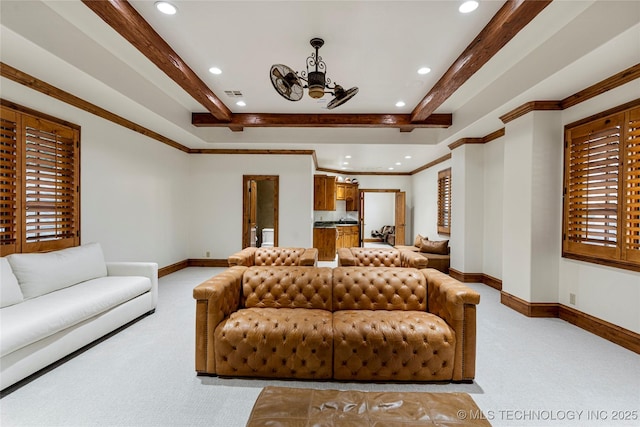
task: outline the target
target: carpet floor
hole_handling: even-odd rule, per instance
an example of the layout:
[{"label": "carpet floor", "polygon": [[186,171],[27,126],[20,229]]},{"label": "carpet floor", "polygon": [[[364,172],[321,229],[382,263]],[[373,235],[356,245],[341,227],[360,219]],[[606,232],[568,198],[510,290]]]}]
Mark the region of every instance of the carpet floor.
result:
[{"label": "carpet floor", "polygon": [[242,426],[246,424],[257,397],[265,386],[371,391],[434,392],[469,393],[493,426],[605,426],[640,425],[640,356],[561,320],[548,318],[527,318],[500,304],[500,293],[484,284],[469,284],[482,295],[477,314],[478,338],[476,380],[470,384],[427,384],[287,381],[225,378],[197,376],[194,371],[194,342],[195,302],[192,297],[192,288],[223,269],[191,267],[161,278],[159,284],[159,300],[156,312],[7,394],[0,401],[0,422],[1,426]]}]

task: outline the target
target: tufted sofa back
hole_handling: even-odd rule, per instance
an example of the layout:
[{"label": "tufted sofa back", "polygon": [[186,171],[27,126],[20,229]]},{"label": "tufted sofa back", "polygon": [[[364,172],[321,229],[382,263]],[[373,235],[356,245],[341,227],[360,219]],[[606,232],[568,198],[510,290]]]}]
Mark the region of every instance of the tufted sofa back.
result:
[{"label": "tufted sofa back", "polygon": [[343,259],[342,266],[352,265],[354,266],[389,267],[400,267],[402,264],[401,256],[399,251],[393,248],[367,248],[353,247],[355,248],[349,248],[353,257],[347,263]]},{"label": "tufted sofa back", "polygon": [[338,267],[333,269],[333,310],[356,310],[360,309],[371,310],[412,310],[427,311],[427,292],[426,279],[419,269],[407,268],[382,267],[374,269],[359,267]]},{"label": "tufted sofa back", "polygon": [[302,248],[269,247],[268,247],[263,248],[258,248],[255,253],[254,266],[292,266],[299,265],[300,258],[306,249]]},{"label": "tufted sofa back", "polygon": [[332,310],[332,269],[327,267],[255,266],[247,269],[243,276],[242,303],[246,308],[300,308]]}]

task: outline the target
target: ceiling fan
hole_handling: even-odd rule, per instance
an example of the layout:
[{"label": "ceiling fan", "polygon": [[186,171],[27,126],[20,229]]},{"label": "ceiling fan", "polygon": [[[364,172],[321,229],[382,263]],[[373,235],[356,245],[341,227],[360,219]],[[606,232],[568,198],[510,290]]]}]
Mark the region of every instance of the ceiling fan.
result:
[{"label": "ceiling fan", "polygon": [[342,105],[358,93],[358,87],[353,87],[347,90],[340,85],[334,82],[332,88],[330,79],[326,77],[326,64],[319,55],[318,51],[324,44],[324,40],[320,38],[312,38],[309,43],[316,50],[306,59],[306,70],[299,73],[287,66],[282,64],[273,64],[270,70],[270,78],[274,88],[281,96],[290,101],[299,101],[303,96],[303,89],[308,89],[309,96],[315,99],[321,98],[328,93],[335,97],[327,104],[327,109],[332,109]]}]

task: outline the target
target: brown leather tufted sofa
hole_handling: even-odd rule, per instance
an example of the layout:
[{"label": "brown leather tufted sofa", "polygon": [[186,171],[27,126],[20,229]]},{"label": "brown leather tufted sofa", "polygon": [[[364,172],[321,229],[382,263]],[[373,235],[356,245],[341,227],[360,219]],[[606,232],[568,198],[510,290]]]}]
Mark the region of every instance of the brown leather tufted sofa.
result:
[{"label": "brown leather tufted sofa", "polygon": [[265,248],[248,247],[228,257],[229,266],[241,265],[244,266],[313,266],[317,265],[318,255],[318,250],[314,248],[265,247]]},{"label": "brown leather tufted sofa", "polygon": [[393,248],[376,248],[354,247],[352,248],[339,248],[337,252],[338,256],[338,266],[365,266],[378,267],[382,266],[387,267],[411,267],[420,269],[427,268],[429,260],[412,251]]},{"label": "brown leather tufted sofa", "polygon": [[199,374],[283,378],[388,381],[470,381],[475,377],[476,309],[480,296],[473,290],[437,270],[387,267],[253,267],[235,266],[195,287],[193,294],[196,301],[196,370]]}]

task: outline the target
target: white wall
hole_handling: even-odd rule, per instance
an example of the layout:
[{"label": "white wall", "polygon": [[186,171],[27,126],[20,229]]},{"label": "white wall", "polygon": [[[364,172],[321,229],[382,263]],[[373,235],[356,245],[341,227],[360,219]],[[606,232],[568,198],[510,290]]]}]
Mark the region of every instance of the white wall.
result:
[{"label": "white wall", "polygon": [[188,155],[151,139],[8,80],[2,79],[2,98],[81,126],[81,239],[82,243],[99,242],[102,246],[107,260],[141,260],[157,262],[161,267],[186,259],[188,230],[190,226],[186,220],[188,209],[185,189],[188,175]]},{"label": "white wall", "polygon": [[371,231],[374,230],[379,230],[385,225],[395,225],[395,193],[380,193],[368,192],[365,193],[364,206],[364,219],[365,223],[364,230],[364,238],[367,239],[372,238]]},{"label": "white wall", "polygon": [[188,258],[204,258],[208,250],[212,259],[224,259],[242,248],[242,211],[243,175],[279,175],[279,229],[278,246],[313,247],[313,176],[314,166],[311,156],[305,155],[213,155],[201,154],[190,156],[189,163],[190,171],[189,175],[188,198],[189,212],[186,219],[190,223]]},{"label": "white wall", "polygon": [[484,214],[483,237],[483,273],[498,279],[502,279],[502,266],[503,212],[504,142],[505,138],[499,138],[484,145]]},{"label": "white wall", "polygon": [[[448,240],[451,236],[439,234],[437,226],[438,204],[438,172],[451,167],[451,160],[447,160],[432,167],[420,172],[412,177],[415,197],[414,202],[413,220],[414,228],[413,239],[418,234],[427,237],[431,240]],[[452,175],[452,182],[455,182],[456,177]],[[457,207],[453,207],[454,211]]]}]

